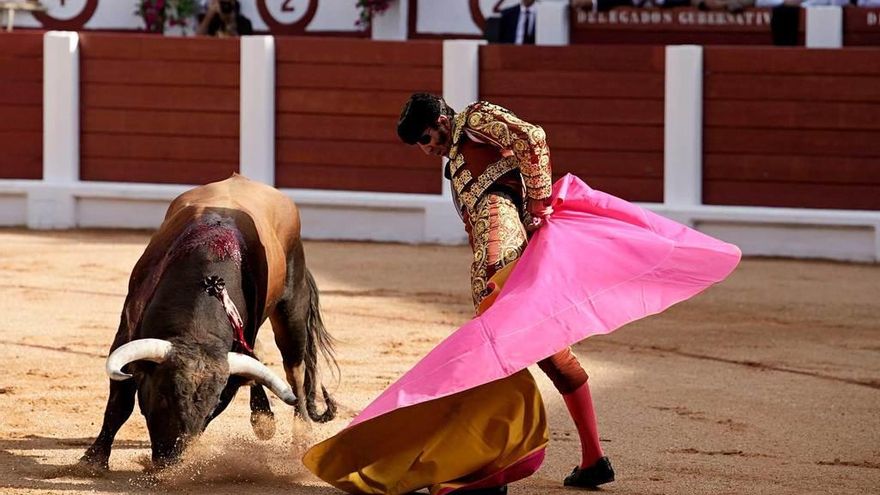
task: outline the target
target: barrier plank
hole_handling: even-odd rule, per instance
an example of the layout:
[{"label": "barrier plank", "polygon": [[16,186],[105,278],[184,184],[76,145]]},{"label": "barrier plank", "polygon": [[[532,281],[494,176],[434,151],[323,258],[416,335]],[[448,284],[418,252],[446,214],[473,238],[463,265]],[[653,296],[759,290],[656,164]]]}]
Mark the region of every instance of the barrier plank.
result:
[{"label": "barrier plank", "polygon": [[411,91],[375,91],[367,89],[360,91],[297,89],[278,89],[276,99],[277,111],[282,112],[310,113],[340,115],[398,116],[402,106],[411,95]]},{"label": "barrier plank", "polygon": [[657,151],[662,152],[664,135],[663,126],[613,125],[591,125],[551,123],[543,126],[548,138],[548,142],[553,152],[563,149],[574,150],[602,150]]},{"label": "barrier plank", "polygon": [[383,66],[424,67],[439,67],[442,63],[442,43],[438,41],[417,41],[411,40],[406,43],[323,37],[278,37],[276,41],[276,56],[279,63],[291,62],[310,63],[320,63],[337,65]]},{"label": "barrier plank", "polygon": [[720,181],[707,181],[704,185],[703,201],[707,204],[755,206],[812,208],[871,210],[880,210],[880,189],[877,185],[829,184],[777,182]]},{"label": "barrier plank", "polygon": [[429,169],[437,173],[440,169],[439,160],[435,157],[428,157],[416,148],[396,143],[347,141],[337,140],[330,141],[286,139],[277,141],[276,155],[280,161],[293,163],[339,165],[368,168],[379,167],[391,170],[404,169]]},{"label": "barrier plank", "polygon": [[41,82],[25,81],[14,81],[0,80],[0,104],[42,106],[43,90]]},{"label": "barrier plank", "polygon": [[869,48],[847,48],[836,50],[800,50],[783,47],[734,47],[706,46],[704,50],[704,69],[708,74],[721,73],[807,75],[856,75],[875,76],[880,75],[880,51]]},{"label": "barrier plank", "polygon": [[809,102],[826,101],[880,102],[880,87],[875,76],[828,75],[753,74],[707,73],[704,82],[704,94],[706,99],[781,100],[805,101]]},{"label": "barrier plank", "polygon": [[438,93],[442,92],[442,71],[441,67],[385,66],[373,66],[310,64],[303,63],[291,64],[281,63],[276,67],[277,79],[277,87],[283,88],[340,89],[367,91],[372,89],[412,91],[415,87],[424,91]]},{"label": "barrier plank", "polygon": [[124,84],[137,86],[158,85],[212,87],[226,87],[237,88],[240,82],[239,65],[237,60],[233,62],[213,62],[193,63],[192,61],[142,60],[87,59],[82,65],[81,70],[82,81],[88,83]]},{"label": "barrier plank", "polygon": [[239,156],[239,144],[237,139],[203,137],[204,136],[181,137],[138,135],[131,134],[124,137],[105,133],[97,134],[86,133],[82,135],[81,152],[83,157],[183,161],[215,160],[219,162],[228,161],[238,162]]},{"label": "barrier plank", "polygon": [[210,61],[238,63],[240,51],[240,40],[236,38],[194,37],[169,37],[127,33],[122,35],[113,33],[80,32],[80,51],[82,59],[85,63],[92,59],[143,60],[186,61],[201,63]]},{"label": "barrier plank", "polygon": [[86,83],[81,86],[83,108],[87,110],[93,108],[138,109],[150,110],[159,109],[217,112],[222,111],[239,113],[239,92],[237,88],[198,87],[186,86],[165,86],[161,87],[119,84]]},{"label": "barrier plank", "polygon": [[434,169],[405,169],[386,167],[365,167],[346,165],[323,164],[319,165],[289,162],[279,162],[276,172],[277,187],[358,191],[405,193],[436,194],[441,193],[441,178],[438,167]]},{"label": "barrier plank", "polygon": [[188,112],[141,110],[119,110],[98,108],[83,112],[81,128],[84,133],[96,134],[100,133],[113,134],[144,134],[160,136],[193,136],[238,138],[239,128],[238,115],[234,113],[216,112]]},{"label": "barrier plank", "polygon": [[339,139],[350,141],[369,141],[393,143],[401,143],[396,132],[398,116],[358,116],[350,115],[280,113],[277,117],[276,126],[276,134],[279,138],[333,140]]},{"label": "barrier plank", "polygon": [[659,125],[663,122],[663,101],[656,99],[592,98],[577,99],[573,98],[550,98],[498,96],[492,102],[510,109],[523,119],[543,126],[552,123]]},{"label": "barrier plank", "polygon": [[551,150],[551,158],[554,174],[563,174],[567,172],[572,172],[581,177],[589,184],[591,179],[595,177],[609,177],[655,179],[663,179],[663,155],[659,152],[636,152],[623,150],[617,151],[583,151]]},{"label": "barrier plank", "polygon": [[[653,179],[634,177],[624,177],[590,176],[576,169],[561,169],[560,173],[571,173],[580,177],[592,188],[615,195],[628,201],[647,202],[663,202],[663,181],[659,179]],[[557,178],[562,175],[553,174]]]},{"label": "barrier plank", "polygon": [[664,78],[662,73],[636,72],[616,72],[541,70],[504,70],[490,71],[486,70],[480,73],[480,91],[485,98],[490,100],[497,96],[581,97],[644,98],[664,98]]},{"label": "barrier plank", "polygon": [[[0,131],[30,131],[38,133],[42,133],[42,110],[41,106],[33,105],[4,105],[0,107]],[[5,152],[6,146],[0,145]]]},{"label": "barrier plank", "polygon": [[42,59],[43,49],[43,33],[35,32],[4,32],[2,37],[3,41],[0,45],[0,60],[7,58],[21,59],[34,58]]},{"label": "barrier plank", "polygon": [[0,80],[11,82],[42,82],[43,74],[43,62],[42,57],[30,57],[26,58],[18,57],[6,57],[4,53],[0,50]]},{"label": "barrier plank", "polygon": [[30,135],[23,133],[16,133],[16,136],[10,136],[4,132],[0,132],[0,142],[5,144],[16,142],[20,144],[14,148],[20,153],[15,153],[11,150],[5,150],[0,156],[0,179],[21,179],[38,180],[42,178],[42,135],[35,133]]},{"label": "barrier plank", "polygon": [[875,158],[862,158],[849,156],[831,157],[796,155],[781,155],[707,154],[705,158],[704,179],[712,181],[718,180],[766,182],[829,183],[865,185],[869,184],[880,185],[880,161]]},{"label": "barrier plank", "polygon": [[706,124],[715,127],[749,127],[753,129],[798,129],[841,130],[845,129],[860,130],[880,130],[880,119],[876,118],[880,110],[880,102],[873,104],[860,102],[856,103],[783,101],[707,100],[704,107],[704,117]]},{"label": "barrier plank", "polygon": [[17,129],[0,132],[0,140],[3,144],[3,149],[0,156],[13,157],[16,159],[30,159],[36,156],[41,156],[42,152],[42,132]]},{"label": "barrier plank", "polygon": [[579,46],[575,45],[556,47],[499,45],[485,45],[480,47],[481,71],[506,70],[534,71],[555,70],[617,72],[663,72],[665,61],[665,49],[661,46]]},{"label": "barrier plank", "polygon": [[171,160],[146,160],[142,159],[85,157],[81,163],[81,179],[92,181],[100,181],[199,185],[225,179],[238,170],[237,157],[235,161],[221,161],[217,160],[203,161]]},{"label": "barrier plank", "polygon": [[709,127],[704,130],[704,153],[792,155],[818,155],[848,157],[880,157],[880,140],[876,131],[851,131],[768,129],[722,128]]}]

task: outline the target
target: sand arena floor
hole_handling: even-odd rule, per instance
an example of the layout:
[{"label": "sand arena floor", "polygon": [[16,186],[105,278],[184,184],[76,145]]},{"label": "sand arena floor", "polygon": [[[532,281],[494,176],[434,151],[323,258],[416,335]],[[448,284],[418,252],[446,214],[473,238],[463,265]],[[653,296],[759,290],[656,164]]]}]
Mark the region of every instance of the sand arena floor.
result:
[{"label": "sand arena floor", "polygon": [[[338,421],[310,428],[292,420],[292,412],[272,398],[279,424],[275,439],[258,442],[251,432],[245,392],[211,426],[181,466],[153,477],[143,474],[150,450],[143,418],[136,411],[118,435],[109,473],[99,479],[68,471],[99,431],[108,388],[103,361],[117,326],[129,272],[148,240],[148,233],[79,231],[54,233],[0,230],[0,361],[4,362],[0,391],[0,494],[165,492],[245,495],[274,493],[316,495],[338,493],[306,472],[298,459],[306,447],[340,429],[379,392],[470,315],[467,248],[354,243],[308,242],[307,260],[319,283],[326,325],[339,341],[337,353],[343,375],[331,388],[341,405]],[[880,494],[880,266],[780,260],[747,259],[727,281],[661,315],[642,320],[607,336],[591,338],[574,348],[591,375],[604,447],[618,471],[618,480],[602,491],[619,494]],[[551,442],[545,464],[535,476],[511,486],[511,495],[573,494],[559,483],[578,458],[578,442],[561,399],[537,371],[551,420]],[[281,373],[279,358],[267,326],[257,344],[265,362]]]}]

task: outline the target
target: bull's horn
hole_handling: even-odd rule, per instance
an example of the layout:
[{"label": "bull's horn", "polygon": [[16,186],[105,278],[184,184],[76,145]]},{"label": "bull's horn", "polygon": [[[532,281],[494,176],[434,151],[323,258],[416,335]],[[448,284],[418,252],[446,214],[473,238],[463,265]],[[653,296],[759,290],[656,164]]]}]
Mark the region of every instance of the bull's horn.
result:
[{"label": "bull's horn", "polygon": [[253,380],[267,387],[282,400],[289,405],[295,405],[297,398],[288,384],[282,379],[275,374],[261,362],[249,356],[240,353],[228,352],[228,359],[230,375],[240,375]]},{"label": "bull's horn", "polygon": [[158,363],[163,362],[173,347],[172,343],[166,340],[147,338],[131,341],[119,347],[108,356],[106,363],[106,371],[111,380],[120,381],[127,380],[133,376],[122,371],[122,368],[129,363],[139,360],[146,360]]}]

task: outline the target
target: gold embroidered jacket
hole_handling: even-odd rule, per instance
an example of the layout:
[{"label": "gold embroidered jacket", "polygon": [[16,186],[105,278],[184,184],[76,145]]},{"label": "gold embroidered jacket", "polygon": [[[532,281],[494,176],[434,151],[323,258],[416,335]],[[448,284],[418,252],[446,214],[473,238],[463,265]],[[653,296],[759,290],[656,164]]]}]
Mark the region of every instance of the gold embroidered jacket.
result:
[{"label": "gold embroidered jacket", "polygon": [[465,213],[472,214],[476,203],[496,181],[509,172],[519,169],[526,198],[537,201],[545,200],[551,196],[552,181],[549,151],[543,129],[520,119],[507,109],[487,102],[479,101],[469,105],[452,120],[452,142],[449,153],[447,177],[451,179],[457,206]]}]

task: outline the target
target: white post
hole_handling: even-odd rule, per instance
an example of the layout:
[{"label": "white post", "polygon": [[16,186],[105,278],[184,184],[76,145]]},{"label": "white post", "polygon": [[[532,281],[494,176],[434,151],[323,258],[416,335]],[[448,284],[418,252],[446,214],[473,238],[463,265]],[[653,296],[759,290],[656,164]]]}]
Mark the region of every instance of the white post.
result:
[{"label": "white post", "polygon": [[880,263],[880,222],[877,222],[874,226],[874,236],[875,240],[874,247],[874,257],[873,261]]},{"label": "white post", "polygon": [[841,48],[843,44],[843,9],[839,6],[816,6],[806,8],[806,41],[805,43],[807,48]]},{"label": "white post", "polygon": [[[443,45],[443,97],[449,105],[457,111],[462,111],[465,106],[479,99],[479,47],[486,41],[476,40],[444,40]],[[443,201],[433,203],[426,208],[425,241],[432,242],[457,243],[464,241],[464,230],[452,202],[452,192],[450,182],[441,176]],[[445,158],[441,163],[441,175],[446,162]]]},{"label": "white post", "polygon": [[[444,40],[443,45],[443,97],[449,105],[457,111],[461,111],[465,106],[479,99],[479,46],[486,43],[484,41],[472,40]],[[443,180],[443,192],[444,196],[452,197],[449,181]]]},{"label": "white post", "polygon": [[44,34],[43,48],[43,182],[47,187],[34,188],[28,195],[28,214],[27,223],[29,228],[70,228],[75,226],[75,203],[70,186],[79,181],[80,152],[79,148],[80,130],[79,97],[79,58],[78,33],[51,31]]},{"label": "white post", "polygon": [[702,202],[702,173],[703,51],[701,46],[684,45],[686,46],[667,46],[665,57],[665,106],[664,129],[664,203],[668,206],[699,206]]},{"label": "white post", "polygon": [[239,173],[249,178],[273,186],[275,182],[275,51],[274,38],[270,36],[242,36],[240,43],[240,159]]},{"label": "white post", "polygon": [[74,32],[49,31],[44,35],[43,132],[43,178],[45,182],[60,183],[67,183],[79,180],[79,71],[78,34]]},{"label": "white post", "polygon": [[535,36],[537,45],[552,46],[563,46],[569,44],[570,36],[570,27],[569,2],[565,1],[545,1],[536,4],[537,11],[536,16]]},{"label": "white post", "polygon": [[408,39],[408,10],[409,2],[406,0],[390,1],[388,9],[380,14],[376,15],[371,19],[372,39],[375,40],[398,41],[404,41]]}]

